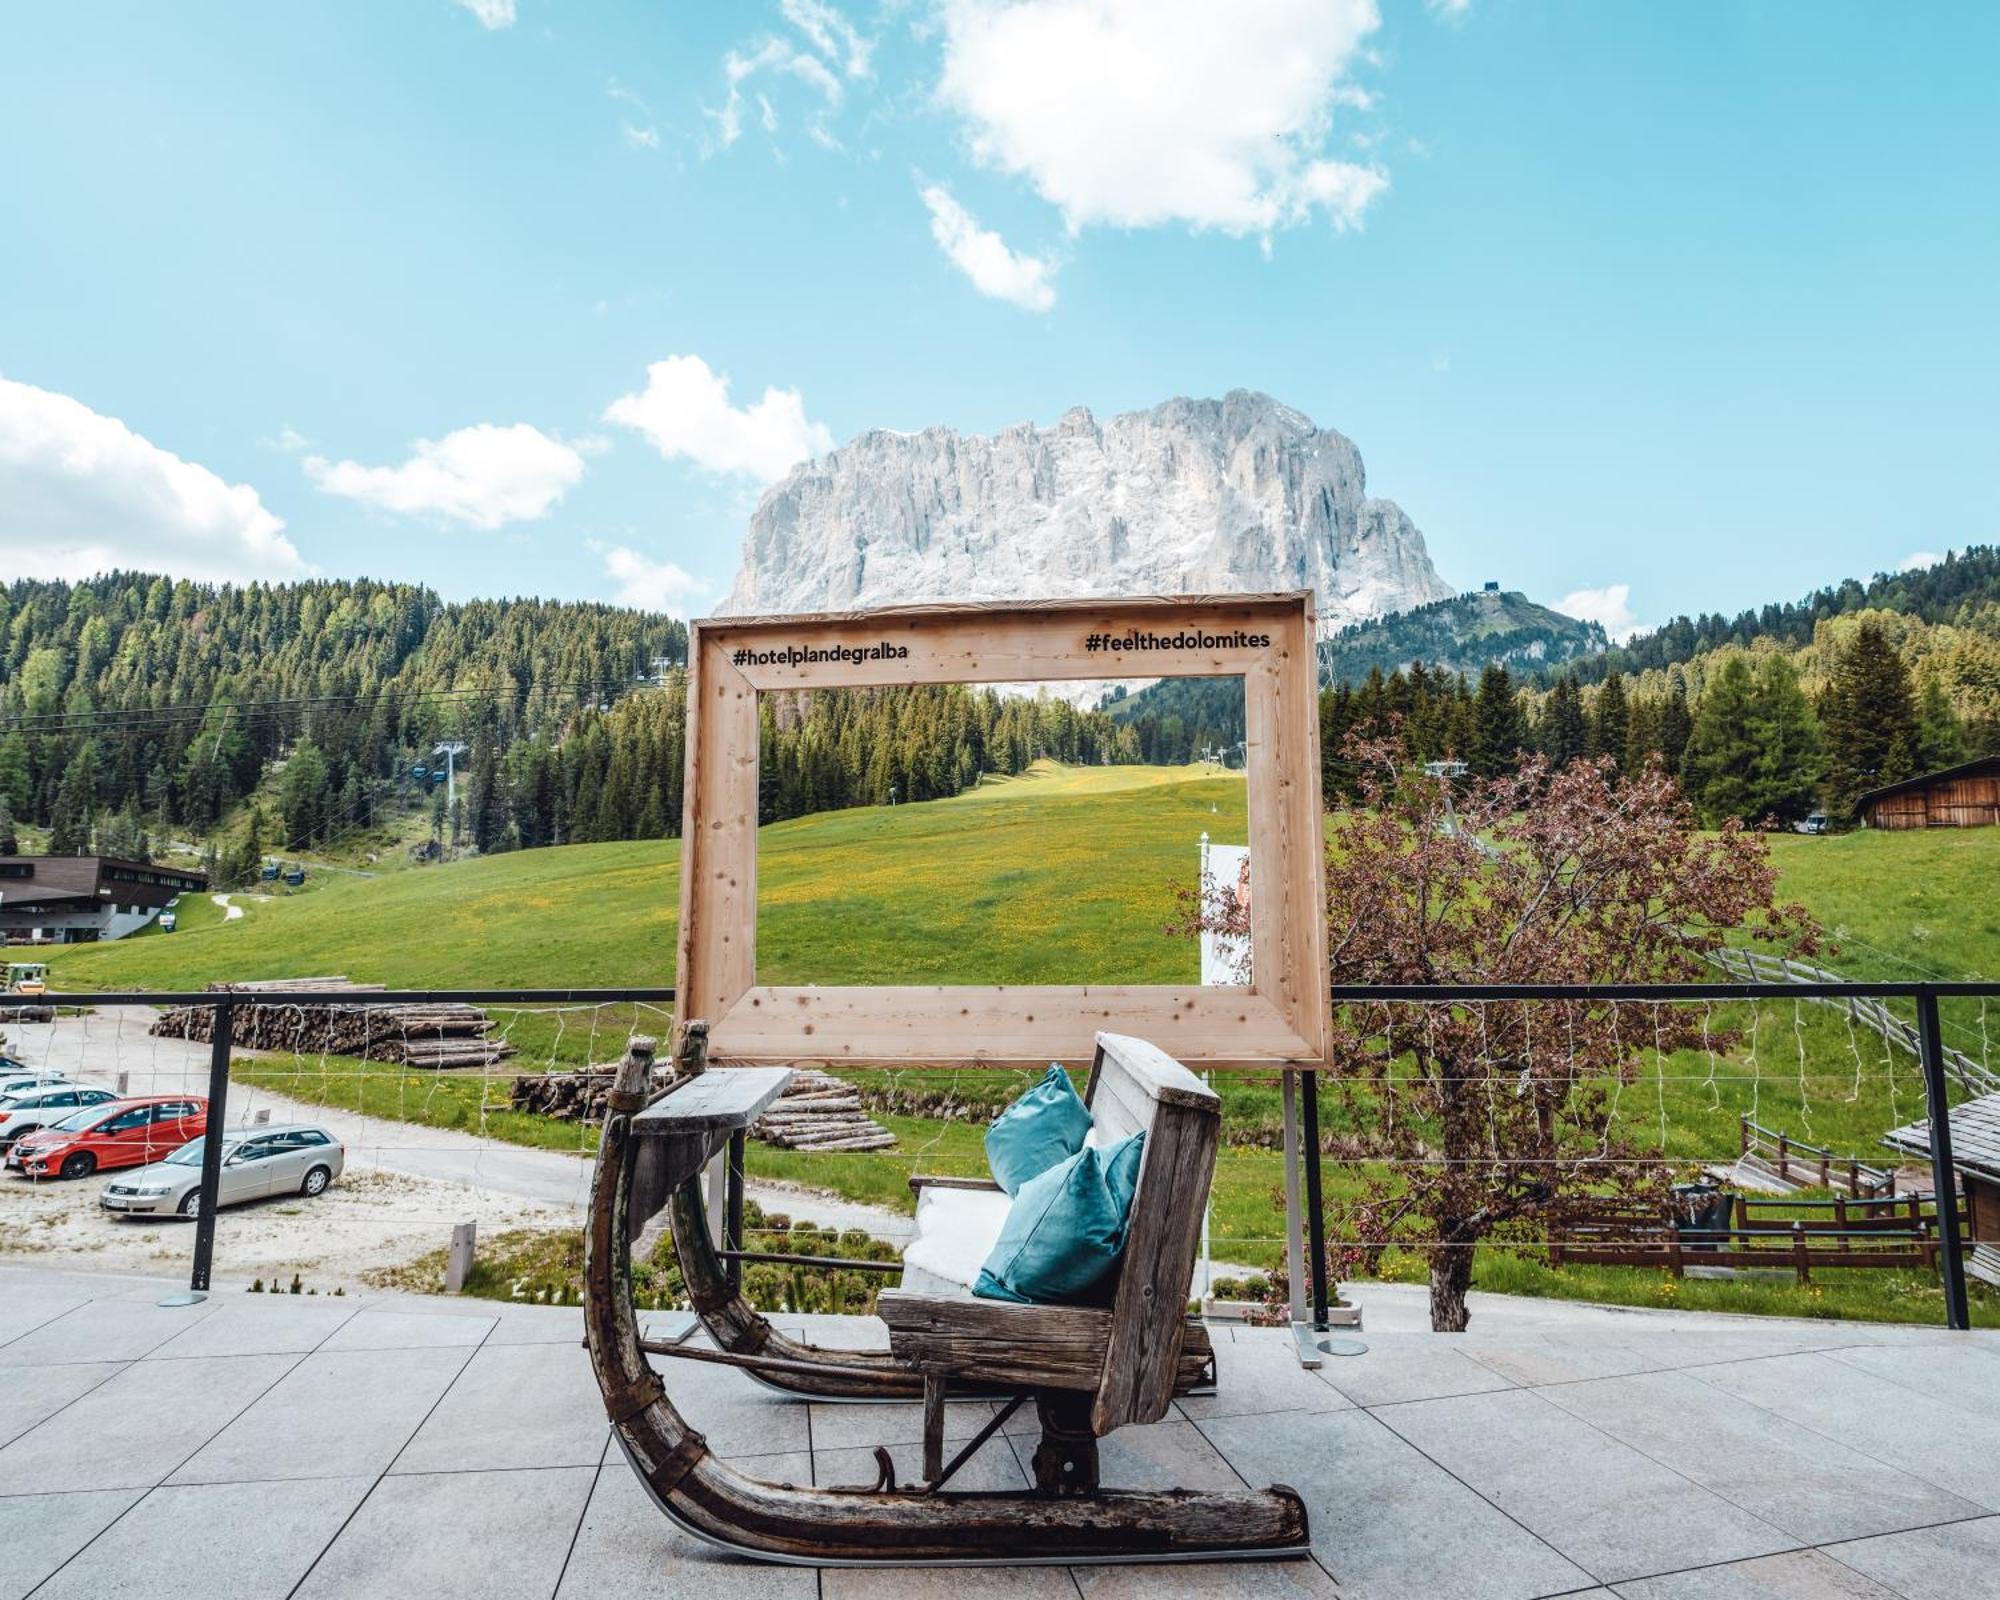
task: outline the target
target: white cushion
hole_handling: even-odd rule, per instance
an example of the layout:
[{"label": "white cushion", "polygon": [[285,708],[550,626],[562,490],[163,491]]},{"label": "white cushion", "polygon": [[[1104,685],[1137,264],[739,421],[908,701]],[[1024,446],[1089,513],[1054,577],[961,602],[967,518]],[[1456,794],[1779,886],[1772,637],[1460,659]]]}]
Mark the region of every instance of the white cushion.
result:
[{"label": "white cushion", "polygon": [[996,1245],[1011,1204],[1011,1198],[1001,1191],[929,1187],[921,1189],[916,1217],[917,1237],[905,1250],[901,1288],[916,1293],[951,1296],[966,1295]]}]

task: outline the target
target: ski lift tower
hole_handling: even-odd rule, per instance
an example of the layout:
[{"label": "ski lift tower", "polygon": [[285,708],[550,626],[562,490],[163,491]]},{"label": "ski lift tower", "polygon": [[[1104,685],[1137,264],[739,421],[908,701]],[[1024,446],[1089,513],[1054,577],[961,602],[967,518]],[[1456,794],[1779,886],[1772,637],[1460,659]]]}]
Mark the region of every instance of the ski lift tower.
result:
[{"label": "ski lift tower", "polygon": [[435,745],[432,754],[444,756],[447,762],[447,806],[455,804],[455,759],[467,751],[467,745],[458,741],[443,741]]}]

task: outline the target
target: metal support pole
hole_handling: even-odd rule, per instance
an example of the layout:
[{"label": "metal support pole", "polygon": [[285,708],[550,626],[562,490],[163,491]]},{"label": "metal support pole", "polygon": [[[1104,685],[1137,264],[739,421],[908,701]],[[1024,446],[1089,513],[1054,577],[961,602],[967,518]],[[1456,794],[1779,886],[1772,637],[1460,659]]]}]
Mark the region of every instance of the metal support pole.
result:
[{"label": "metal support pole", "polygon": [[725,1249],[737,1253],[726,1258],[726,1277],[732,1293],[741,1290],[742,1266],[740,1254],[744,1249],[745,1172],[747,1144],[746,1131],[739,1129],[731,1135],[727,1149],[727,1167],[725,1193]]},{"label": "metal support pole", "polygon": [[1958,1227],[1957,1180],[1952,1156],[1948,1098],[1936,991],[1927,985],[1919,988],[1916,998],[1919,1042],[1930,1130],[1930,1150],[1947,1326],[1955,1330],[1969,1330],[1970,1324],[1961,1240]]},{"label": "metal support pole", "polygon": [[1284,1172],[1286,1252],[1290,1308],[1290,1323],[1299,1360],[1302,1366],[1314,1370],[1324,1363],[1307,1321],[1306,1265],[1300,1191],[1300,1135],[1298,1113],[1297,1070],[1289,1068],[1281,1070],[1282,1136]]},{"label": "metal support pole", "polygon": [[227,1119],[228,1074],[233,1030],[233,1002],[225,999],[214,1006],[208,1094],[193,1264],[189,1291],[165,1298],[162,1305],[190,1305],[206,1299],[210,1283],[223,1145]]},{"label": "metal support pole", "polygon": [[1308,1069],[1302,1076],[1303,1147],[1305,1187],[1305,1213],[1312,1327],[1317,1333],[1328,1330],[1327,1308],[1328,1304],[1318,1104],[1318,1072]]}]

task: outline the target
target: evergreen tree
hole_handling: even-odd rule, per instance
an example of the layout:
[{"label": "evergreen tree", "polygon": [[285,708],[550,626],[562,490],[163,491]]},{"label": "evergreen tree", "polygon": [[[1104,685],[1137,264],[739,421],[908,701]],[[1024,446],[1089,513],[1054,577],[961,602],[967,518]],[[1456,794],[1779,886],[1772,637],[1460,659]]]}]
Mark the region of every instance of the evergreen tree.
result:
[{"label": "evergreen tree", "polygon": [[1695,712],[1693,727],[1683,757],[1681,784],[1705,820],[1712,825],[1731,818],[1751,822],[1759,818],[1759,777],[1763,755],[1753,714],[1754,684],[1747,661],[1740,655],[1732,655],[1712,678]]},{"label": "evergreen tree", "polygon": [[11,856],[20,854],[20,842],[11,805],[5,790],[0,788],[0,856]]},{"label": "evergreen tree", "polygon": [[1486,779],[1511,771],[1517,765],[1523,744],[1522,713],[1509,675],[1503,665],[1489,664],[1482,672],[1474,704],[1473,744],[1468,758],[1475,775]]},{"label": "evergreen tree", "polygon": [[1592,709],[1590,754],[1595,757],[1608,756],[1622,762],[1626,755],[1630,717],[1627,693],[1622,675],[1614,670],[1608,674],[1599,689]]},{"label": "evergreen tree", "polygon": [[1660,713],[1658,747],[1664,764],[1671,773],[1680,771],[1694,723],[1687,703],[1685,679],[1676,668],[1670,675],[1667,694]]},{"label": "evergreen tree", "polygon": [[474,846],[482,854],[489,854],[507,848],[507,798],[500,778],[497,754],[491,737],[482,735],[475,749],[470,788],[470,823]]},{"label": "evergreen tree", "polygon": [[301,848],[323,840],[329,835],[333,810],[329,763],[319,746],[309,738],[300,740],[286,764],[279,790],[279,808],[284,840],[289,848]]},{"label": "evergreen tree", "polygon": [[1970,758],[1970,749],[1965,728],[1952,705],[1943,683],[1935,671],[1925,675],[1917,709],[1917,758],[1919,770],[1927,772],[1958,764]]},{"label": "evergreen tree", "polygon": [[1773,816],[1786,826],[1801,820],[1812,811],[1825,765],[1824,745],[1818,719],[1787,657],[1775,653],[1767,657],[1757,673],[1751,711],[1754,738],[1759,752],[1754,774],[1749,814],[1737,813],[1755,824]]},{"label": "evergreen tree", "polygon": [[1867,789],[1915,775],[1918,767],[1918,728],[1907,670],[1881,626],[1872,619],[1863,621],[1835,662],[1819,709],[1828,753],[1827,794],[1830,812],[1852,817],[1857,796]]},{"label": "evergreen tree", "polygon": [[88,852],[96,785],[96,745],[87,740],[70,759],[64,770],[51,812],[48,851],[50,855],[76,855]]},{"label": "evergreen tree", "polygon": [[1548,698],[1537,727],[1537,741],[1552,770],[1558,770],[1588,753],[1589,735],[1579,687],[1573,675],[1566,673],[1558,678]]}]

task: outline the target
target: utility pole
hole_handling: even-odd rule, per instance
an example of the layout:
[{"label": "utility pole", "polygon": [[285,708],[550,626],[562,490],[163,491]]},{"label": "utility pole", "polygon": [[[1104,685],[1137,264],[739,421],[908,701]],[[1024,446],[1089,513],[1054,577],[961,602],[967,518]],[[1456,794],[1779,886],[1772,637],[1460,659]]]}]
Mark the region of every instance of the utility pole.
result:
[{"label": "utility pole", "polygon": [[653,657],[651,663],[654,669],[654,675],[651,685],[656,688],[663,688],[667,674],[676,664],[675,659],[667,654]]},{"label": "utility pole", "polygon": [[432,754],[445,756],[447,763],[447,808],[455,804],[455,760],[457,756],[465,753],[469,747],[464,743],[457,741],[444,741],[435,745]]}]

